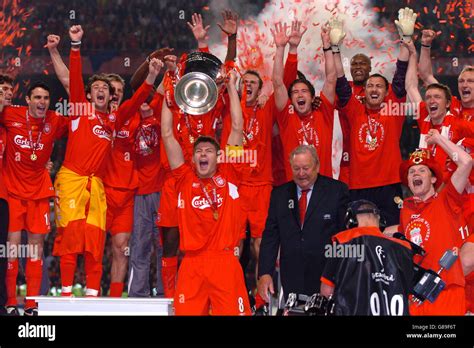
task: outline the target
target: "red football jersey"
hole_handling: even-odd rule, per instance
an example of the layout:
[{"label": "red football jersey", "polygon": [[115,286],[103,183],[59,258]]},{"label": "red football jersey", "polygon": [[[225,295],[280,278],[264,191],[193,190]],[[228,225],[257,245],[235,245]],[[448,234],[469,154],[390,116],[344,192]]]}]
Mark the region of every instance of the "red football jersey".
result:
[{"label": "red football jersey", "polygon": [[399,105],[404,102],[405,98],[399,99],[391,92],[384,101],[388,109],[372,110],[368,109],[353,94],[346,106],[342,110],[341,116],[346,118],[349,126],[350,172],[349,189],[356,189],[370,188],[388,185],[400,182],[399,174],[399,168],[402,161],[399,145],[405,116],[400,112],[402,108],[395,108],[389,111],[390,105]]},{"label": "red football jersey", "polygon": [[135,144],[134,148],[136,156],[136,164],[139,182],[137,194],[142,195],[148,194],[156,192],[160,192],[163,185],[164,173],[162,169],[160,152],[161,126],[161,113],[163,101],[163,96],[157,93],[150,105],[153,111],[153,115],[142,119],[138,128],[135,133]]},{"label": "red football jersey", "polygon": [[45,118],[34,118],[29,115],[27,120],[28,107],[22,106],[9,106],[4,108],[3,112],[0,116],[0,120],[4,125],[7,137],[6,144],[5,160],[3,170],[3,178],[9,194],[21,199],[36,200],[54,196],[54,191],[49,174],[45,167],[52,153],[54,141],[65,134],[67,130],[67,118],[52,111],[48,111]]},{"label": "red football jersey", "polygon": [[[234,164],[223,163],[218,165],[217,173],[210,179],[200,179],[188,164],[184,164],[172,171],[176,181],[176,190],[178,194],[178,217],[180,232],[180,251],[213,251],[232,250],[238,245],[240,238],[240,227],[237,222],[241,213],[241,207],[239,198],[238,187],[240,180],[241,164]],[[218,217],[214,215],[217,210]]]},{"label": "red football jersey", "polygon": [[62,165],[80,175],[89,176],[97,173],[105,157],[109,152],[114,137],[115,129],[120,129],[125,122],[136,113],[141,105],[148,97],[153,86],[144,82],[134,94],[132,98],[121,104],[117,111],[110,114],[95,111],[87,100],[85,95],[80,52],[76,50],[71,50],[70,59],[70,101],[74,108],[73,112],[70,116],[69,135],[65,158]]},{"label": "red football jersey", "polygon": [[[262,109],[255,106],[247,106],[243,107],[244,128],[243,133],[243,139],[244,155],[242,158],[245,164],[243,167],[242,182],[248,185],[253,185],[272,184],[273,180],[272,175],[272,135],[274,119],[274,110],[275,104],[273,94]],[[231,120],[230,113],[224,117],[222,134],[221,139],[221,148],[225,148],[228,143],[227,141],[231,131]]]},{"label": "red football jersey", "polygon": [[[466,238],[466,228],[462,214],[462,208],[463,202],[462,195],[458,193],[450,180],[446,187],[439,193],[423,202],[413,197],[404,200],[400,216],[400,225],[406,238],[425,249],[426,253],[424,257],[416,255],[414,260],[424,268],[431,269],[437,272],[440,268],[439,261],[446,250],[461,247],[463,242],[463,238]],[[464,287],[465,281],[459,257],[450,270],[444,270],[441,274],[441,278],[445,281],[447,286],[453,283]]]},{"label": "red football jersey", "polygon": [[312,145],[316,148],[320,162],[320,172],[321,174],[332,178],[332,142],[334,118],[334,105],[330,103],[323,93],[321,93],[321,105],[318,109],[313,111],[309,116],[301,117],[295,112],[290,100],[282,111],[275,113],[280,131],[280,135],[283,145],[287,179],[291,181],[292,175],[292,171],[289,161],[289,157],[292,151],[298,146],[302,144]]}]

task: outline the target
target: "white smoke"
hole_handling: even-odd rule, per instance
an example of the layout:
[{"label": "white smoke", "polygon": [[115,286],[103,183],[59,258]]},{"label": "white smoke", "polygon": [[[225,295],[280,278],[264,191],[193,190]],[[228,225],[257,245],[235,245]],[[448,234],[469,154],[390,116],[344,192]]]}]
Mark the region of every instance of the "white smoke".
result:
[{"label": "white smoke", "polygon": [[[240,68],[244,70],[251,69],[257,70],[263,76],[266,85],[265,90],[271,89],[270,78],[275,48],[270,30],[276,22],[281,21],[290,24],[293,19],[301,20],[308,30],[305,34],[298,50],[299,62],[298,67],[315,86],[317,90],[322,88],[324,76],[324,64],[322,64],[322,51],[320,33],[321,26],[336,12],[344,19],[346,36],[342,49],[342,55],[346,76],[350,79],[349,65],[350,59],[355,53],[363,53],[372,58],[372,73],[378,72],[383,74],[391,80],[394,71],[396,58],[398,54],[398,45],[393,41],[397,38],[393,33],[394,25],[379,26],[376,21],[377,14],[370,4],[370,0],[271,0],[258,15],[241,18],[238,35],[238,47],[237,58]],[[212,0],[210,6],[213,17],[210,48],[212,53],[223,59],[226,55],[227,41],[221,34],[216,22],[221,20],[220,12],[226,8],[230,8],[242,15],[249,12],[253,5],[251,1]]]}]

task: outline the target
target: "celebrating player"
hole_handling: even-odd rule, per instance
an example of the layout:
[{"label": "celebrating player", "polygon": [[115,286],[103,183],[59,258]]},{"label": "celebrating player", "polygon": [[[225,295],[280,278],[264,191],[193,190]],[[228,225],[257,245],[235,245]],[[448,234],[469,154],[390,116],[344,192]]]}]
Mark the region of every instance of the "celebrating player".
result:
[{"label": "celebrating player", "polygon": [[[413,153],[400,167],[400,177],[404,184],[408,186],[413,193],[413,197],[404,200],[400,218],[400,226],[406,238],[425,249],[426,253],[424,257],[415,256],[415,262],[425,269],[439,270],[439,260],[448,249],[456,251],[461,247],[463,236],[466,232],[465,223],[461,214],[463,201],[462,194],[467,183],[472,166],[472,159],[467,153],[446,138],[441,135],[438,130],[432,129],[427,134],[426,139],[427,145],[436,145],[442,148],[456,164],[457,168],[442,191],[437,194],[436,189],[443,182],[442,168],[430,156],[429,152],[421,150]],[[410,306],[410,315],[464,315],[466,310],[465,291],[465,282],[461,262],[458,258],[450,269],[442,271],[440,276],[446,284],[446,288],[442,290],[438,298],[432,303],[426,301],[420,305],[415,303]]]},{"label": "celebrating player", "polygon": [[150,70],[145,83],[137,91],[132,98],[121,106],[114,112],[109,112],[113,89],[108,77],[103,75],[94,75],[90,80],[85,93],[82,77],[82,69],[80,48],[83,31],[80,25],[71,26],[69,34],[71,39],[70,72],[70,97],[73,111],[70,116],[68,145],[64,162],[56,177],[55,186],[57,198],[56,202],[57,234],[53,254],[60,257],[62,295],[70,297],[78,253],[85,253],[87,296],[98,296],[102,271],[102,258],[105,239],[106,217],[106,201],[102,180],[96,175],[114,139],[114,130],[122,125],[134,114],[149,95],[162,64],[154,58],[150,63]]},{"label": "celebrating player", "polygon": [[[349,185],[351,200],[367,199],[375,203],[381,211],[382,217],[386,220],[388,225],[398,224],[399,218],[398,200],[402,195],[400,179],[396,172],[402,160],[400,150],[399,143],[405,118],[402,106],[405,101],[405,76],[408,65],[409,53],[407,47],[401,46],[397,64],[397,68],[393,79],[392,88],[393,94],[389,90],[389,84],[386,78],[379,74],[373,74],[365,81],[365,100],[362,102],[357,99],[346,79],[340,80],[343,84],[337,89],[342,118],[346,115],[350,130],[349,142],[350,152],[350,173],[354,173],[350,178]],[[405,32],[401,32],[402,39],[407,40],[412,35],[416,17],[410,9],[401,9],[398,17]],[[344,75],[340,54],[335,55],[337,74],[340,77]],[[389,105],[399,105],[392,109]]]},{"label": "celebrating player", "polygon": [[[277,23],[272,33],[277,47],[272,79],[274,88],[274,95],[277,112],[277,119],[286,159],[293,149],[301,144],[313,145],[317,150],[321,164],[320,173],[332,177],[332,141],[336,74],[332,52],[330,52],[329,31],[327,27],[323,28],[321,34],[325,59],[325,71],[326,77],[321,94],[321,110],[313,110],[312,101],[315,94],[314,88],[309,81],[302,79],[295,80],[288,89],[284,86],[283,73],[283,55],[290,38],[287,33],[288,26]],[[301,23],[293,21],[291,31],[301,32]],[[288,161],[286,161],[286,169],[287,179],[292,178],[292,172]],[[305,29],[300,35],[304,33]]]},{"label": "celebrating player", "polygon": [[[21,231],[25,229],[28,233],[28,249],[30,253],[27,257],[26,273],[27,289],[27,296],[34,296],[39,295],[42,276],[42,265],[43,245],[46,234],[50,232],[50,198],[54,196],[54,191],[46,165],[50,157],[55,139],[65,134],[67,127],[67,119],[56,113],[48,110],[50,103],[50,88],[42,82],[36,82],[29,87],[26,98],[28,107],[6,106],[0,115],[0,122],[5,126],[7,138],[6,142],[5,165],[3,172],[5,183],[8,190],[9,220],[9,233],[8,238],[9,244],[18,248],[21,242]],[[6,305],[8,314],[17,314],[16,284],[18,273],[18,257],[10,257],[7,274],[7,288],[8,300]],[[25,304],[25,315],[37,315],[37,306],[34,300],[27,300]]]},{"label": "celebrating player", "polygon": [[[174,135],[172,113],[164,102],[162,116],[162,138],[173,175],[176,181],[176,188],[179,198],[178,215],[180,231],[180,248],[185,254],[179,271],[174,304],[177,315],[207,315],[212,307],[212,315],[244,315],[250,313],[243,275],[238,259],[234,254],[234,249],[238,244],[240,233],[238,218],[240,211],[240,202],[238,190],[239,180],[239,164],[227,163],[217,164],[219,145],[212,137],[199,137],[194,145],[193,164],[195,171],[185,161],[183,151]],[[227,85],[230,101],[230,109],[232,120],[232,129],[228,139],[227,154],[242,150],[243,120],[239,97],[235,86],[236,74],[232,71]]]}]

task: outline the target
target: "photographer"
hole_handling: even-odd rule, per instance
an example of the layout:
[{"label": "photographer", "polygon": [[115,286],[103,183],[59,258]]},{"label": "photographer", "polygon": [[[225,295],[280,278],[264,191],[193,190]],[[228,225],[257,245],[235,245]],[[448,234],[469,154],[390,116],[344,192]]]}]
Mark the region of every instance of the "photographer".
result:
[{"label": "photographer", "polygon": [[408,296],[411,286],[413,275],[413,255],[409,243],[388,237],[381,232],[380,227],[384,224],[380,217],[380,211],[374,203],[366,200],[359,200],[351,203],[347,211],[345,221],[348,229],[334,236],[331,249],[338,252],[326,253],[327,261],[321,279],[321,295],[328,297],[334,296],[334,315],[371,315],[375,316],[386,315],[408,315]]}]

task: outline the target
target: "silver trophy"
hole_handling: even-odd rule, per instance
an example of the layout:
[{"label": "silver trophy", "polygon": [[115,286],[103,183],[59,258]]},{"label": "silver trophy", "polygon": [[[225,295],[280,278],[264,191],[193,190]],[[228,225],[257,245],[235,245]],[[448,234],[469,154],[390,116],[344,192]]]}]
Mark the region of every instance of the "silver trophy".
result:
[{"label": "silver trophy", "polygon": [[222,63],[218,58],[211,54],[202,52],[193,52],[188,55],[180,64],[182,70],[178,74],[178,81],[175,88],[174,95],[175,101],[181,110],[191,115],[201,115],[206,113],[212,109],[216,104],[219,92],[219,86],[224,79],[222,68]]}]

